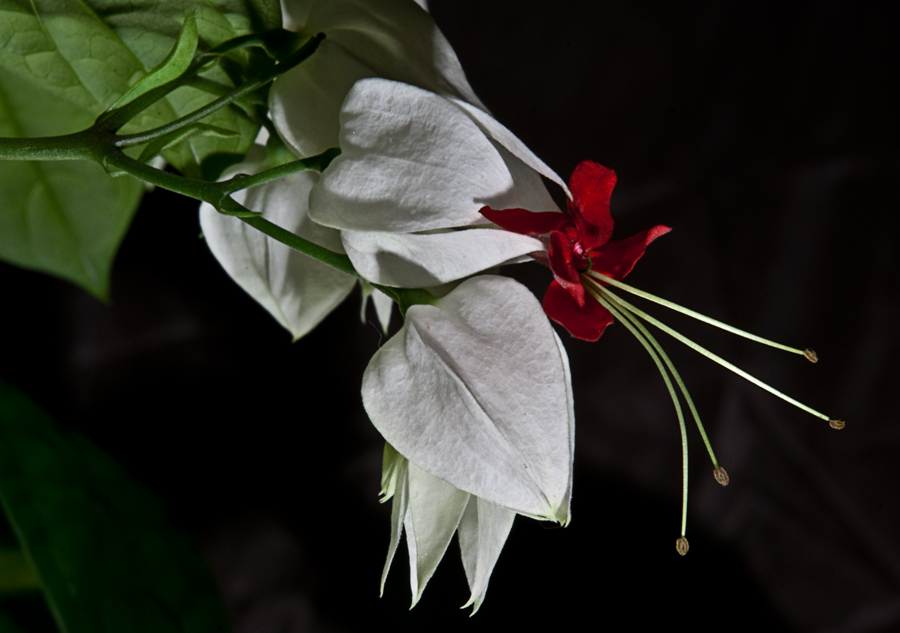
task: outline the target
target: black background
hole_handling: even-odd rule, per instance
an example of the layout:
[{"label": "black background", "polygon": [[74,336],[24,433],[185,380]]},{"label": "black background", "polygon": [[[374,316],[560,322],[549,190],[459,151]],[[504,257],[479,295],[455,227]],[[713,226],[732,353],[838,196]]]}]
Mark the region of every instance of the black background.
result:
[{"label": "black background", "polygon": [[[416,609],[410,612],[405,553],[400,550],[383,599],[376,592],[388,540],[390,507],[378,505],[381,441],[360,407],[359,377],[383,338],[373,323],[360,324],[356,293],[307,338],[291,345],[289,336],[224,274],[199,238],[196,204],[158,190],[146,198],[116,260],[110,308],[61,281],[0,265],[0,376],[20,388],[65,424],[88,435],[170,503],[173,521],[197,536],[220,579],[237,632],[468,630],[693,626],[722,630],[871,632],[900,630],[900,559],[898,383],[898,132],[895,103],[897,22],[881,2],[621,2],[432,0],[432,14],[455,48],[476,92],[498,118],[564,178],[584,158],[602,162],[619,174],[612,205],[619,238],[660,223],[675,229],[650,247],[629,282],[759,335],[819,351],[817,366],[654,309],[666,322],[790,395],[848,421],[840,433],[661,336],[691,390],[732,484],[724,490],[715,483],[699,437],[691,437],[690,554],[677,556],[681,482],[679,434],[669,398],[651,360],[620,325],[592,345],[564,336],[572,364],[577,424],[573,525],[563,531],[519,517],[492,578],[485,605],[472,620],[456,608],[469,597],[455,541]],[[509,270],[541,295],[551,275],[535,265]]]}]

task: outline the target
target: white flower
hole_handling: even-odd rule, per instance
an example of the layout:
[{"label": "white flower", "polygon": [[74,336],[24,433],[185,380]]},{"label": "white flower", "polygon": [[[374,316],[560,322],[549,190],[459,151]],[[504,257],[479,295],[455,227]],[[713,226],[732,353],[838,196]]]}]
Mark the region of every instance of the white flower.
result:
[{"label": "white flower", "polygon": [[459,528],[463,557],[472,590],[471,604],[480,605],[489,577],[507,535],[514,513],[567,524],[571,496],[574,419],[568,362],[565,351],[534,296],[519,283],[504,277],[480,276],[466,281],[434,305],[414,305],[407,310],[405,326],[374,355],[363,377],[362,400],[373,423],[392,448],[410,462],[386,457],[385,495],[394,497],[392,536],[386,573],[402,529],[406,528],[410,554],[414,604],[440,560],[453,533]]},{"label": "white flower", "polygon": [[539,178],[542,174],[568,191],[561,179],[507,129],[481,110],[458,99],[444,97],[410,85],[383,79],[360,80],[348,94],[341,110],[340,155],[331,164],[310,194],[310,216],[317,222],[340,230],[345,250],[358,271],[375,284],[404,287],[429,287],[456,280],[544,249],[538,239],[500,230],[485,230],[491,224],[478,212],[482,207],[527,209],[533,211],[559,211]]},{"label": "white flower", "polygon": [[[231,277],[297,339],[309,332],[349,294],[357,280],[270,238],[237,218],[218,213],[209,203],[203,203],[200,208],[200,221],[203,235],[213,254]],[[318,225],[309,218],[307,204],[308,192],[321,176],[316,172],[304,171],[235,193],[234,198],[249,209],[262,212],[265,218],[281,227],[332,251],[343,252],[338,231]],[[262,169],[261,161],[252,159],[235,166],[222,175],[223,180],[238,173],[254,174]]]},{"label": "white flower", "polygon": [[273,121],[282,138],[298,157],[314,156],[338,145],[339,111],[346,95],[357,80],[372,77],[383,77],[409,83],[439,94],[456,97],[483,108],[469,85],[455,53],[426,10],[411,0],[283,0],[286,27],[311,37],[321,32],[327,36],[312,57],[274,81],[270,93],[270,110]]}]

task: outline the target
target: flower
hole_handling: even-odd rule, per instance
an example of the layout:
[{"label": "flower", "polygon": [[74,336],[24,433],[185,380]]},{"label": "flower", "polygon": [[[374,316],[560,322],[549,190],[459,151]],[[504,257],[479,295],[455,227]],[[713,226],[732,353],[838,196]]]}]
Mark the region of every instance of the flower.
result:
[{"label": "flower", "polygon": [[537,300],[524,286],[508,278],[484,275],[467,280],[433,305],[414,305],[407,309],[405,326],[374,355],[363,377],[362,395],[367,414],[390,446],[410,464],[402,473],[403,463],[386,457],[386,497],[394,496],[393,532],[386,573],[402,528],[407,528],[414,603],[420,595],[457,527],[476,609],[515,513],[565,524],[569,523],[575,426],[567,355]]},{"label": "flower", "polygon": [[539,177],[546,176],[565,189],[564,182],[508,130],[483,111],[459,99],[445,97],[411,85],[382,79],[365,79],[354,84],[341,109],[340,155],[332,162],[310,194],[310,216],[320,224],[341,230],[342,244],[357,270],[373,283],[402,287],[430,287],[463,278],[500,264],[521,261],[527,254],[544,249],[540,240],[506,231],[488,230],[489,222],[478,212],[484,205],[559,212]]},{"label": "flower", "polygon": [[479,211],[483,216],[504,229],[526,235],[549,235],[549,254],[547,258],[554,277],[544,297],[543,306],[548,316],[562,325],[575,337],[595,342],[613,320],[612,314],[596,301],[586,301],[582,275],[589,270],[620,281],[627,276],[644,253],[647,245],[660,236],[671,231],[669,227],[659,225],[623,240],[610,241],[614,224],[610,211],[610,198],[616,182],[615,172],[595,162],[585,161],[577,166],[570,179],[571,198],[568,202],[568,213],[533,213],[524,209],[495,210],[487,205]]}]

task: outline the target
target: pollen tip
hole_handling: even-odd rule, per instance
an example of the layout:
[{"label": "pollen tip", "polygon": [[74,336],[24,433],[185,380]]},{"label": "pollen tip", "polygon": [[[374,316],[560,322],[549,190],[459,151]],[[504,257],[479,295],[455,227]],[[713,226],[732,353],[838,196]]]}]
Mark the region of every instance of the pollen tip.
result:
[{"label": "pollen tip", "polygon": [[844,428],[846,424],[844,420],[838,419],[830,419],[829,422],[829,426],[834,429],[839,430]]},{"label": "pollen tip", "polygon": [[730,481],[729,477],[725,469],[721,467],[719,467],[714,470],[714,477],[717,482],[724,487],[728,485]]},{"label": "pollen tip", "polygon": [[815,351],[810,348],[806,348],[803,353],[808,360],[813,363],[818,363],[818,357]]},{"label": "pollen tip", "polygon": [[688,540],[683,536],[678,538],[676,542],[676,549],[679,555],[684,556],[688,553],[689,547]]}]

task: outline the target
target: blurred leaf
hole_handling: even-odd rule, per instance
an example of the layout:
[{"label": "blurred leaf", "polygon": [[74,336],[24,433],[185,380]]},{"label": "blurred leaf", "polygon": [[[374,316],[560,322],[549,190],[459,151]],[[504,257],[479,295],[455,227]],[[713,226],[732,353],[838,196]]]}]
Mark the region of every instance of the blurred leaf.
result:
[{"label": "blurred leaf", "polygon": [[4,594],[41,589],[40,580],[34,568],[21,550],[0,550],[0,594]]},{"label": "blurred leaf", "polygon": [[227,630],[226,616],[213,582],[202,557],[185,536],[168,524],[159,501],[137,483],[119,464],[81,436],[59,429],[48,415],[15,390],[0,381],[0,502],[28,558],[32,561],[40,577],[48,603],[61,631],[68,633],[211,633]]},{"label": "blurred leaf", "polygon": [[[0,0],[0,135],[20,137],[61,135],[82,130],[171,52],[187,15],[194,11],[201,49],[209,48],[234,37],[280,26],[281,14],[278,0],[170,0],[136,3],[131,0]],[[110,265],[142,195],[142,186],[131,178],[111,179],[99,166],[73,162],[43,163],[4,163],[0,163],[0,260],[56,275],[78,284],[99,297],[106,297]],[[233,135],[198,135],[165,151],[166,160],[188,175],[199,178],[205,157],[223,154],[245,155],[259,128],[234,108],[224,108],[203,122],[230,131]],[[182,88],[151,108],[124,130],[130,132],[156,127],[195,110],[216,97],[198,89]],[[231,86],[230,76],[218,64],[204,73],[205,78]],[[248,64],[249,54],[240,50],[228,60],[231,75]]]}]

